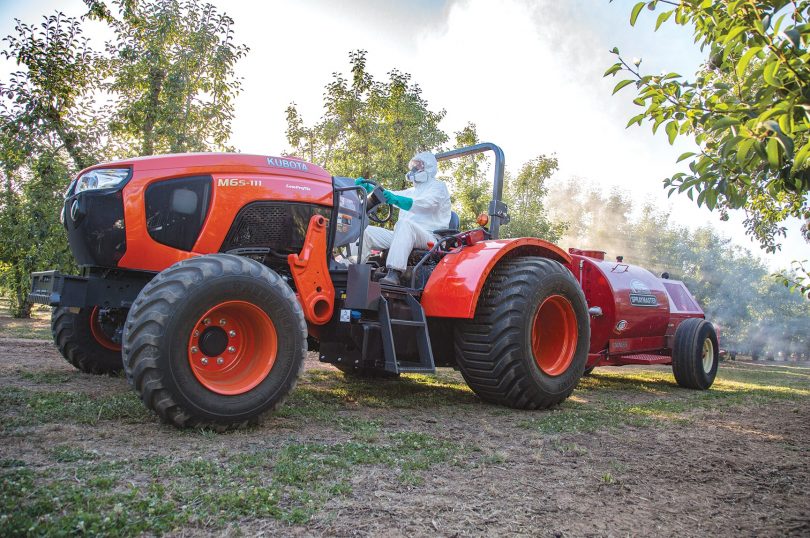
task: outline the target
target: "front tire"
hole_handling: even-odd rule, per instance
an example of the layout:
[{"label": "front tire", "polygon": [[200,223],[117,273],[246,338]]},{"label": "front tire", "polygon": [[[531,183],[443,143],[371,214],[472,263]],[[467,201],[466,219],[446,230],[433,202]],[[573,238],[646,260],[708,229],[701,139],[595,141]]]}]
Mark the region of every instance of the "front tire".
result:
[{"label": "front tire", "polygon": [[219,429],[233,428],[256,422],[262,414],[279,407],[293,388],[303,370],[307,333],[303,312],[292,289],[274,271],[251,259],[225,254],[213,254],[194,258],[177,263],[159,274],[141,291],[130,312],[124,331],[124,365],[128,378],[146,406],[156,412],[163,421],[179,427],[213,427]]},{"label": "front tire", "polygon": [[719,364],[719,349],[716,331],[710,322],[700,318],[689,318],[680,323],[676,331],[673,347],[672,364],[673,373],[677,383],[682,387],[699,390],[705,390],[711,387],[716,376]]},{"label": "front tire", "polygon": [[515,408],[528,409],[548,408],[561,402],[569,396],[581,377],[586,363],[590,337],[589,317],[584,294],[570,271],[556,261],[538,257],[517,257],[500,263],[490,274],[479,299],[474,319],[457,323],[455,336],[456,356],[461,373],[471,388],[485,401]]},{"label": "front tire", "polygon": [[[62,355],[69,363],[81,371],[90,374],[102,374],[113,375],[121,371],[123,367],[120,342],[116,342],[114,336],[107,323],[103,322],[101,309],[97,307],[84,307],[75,312],[65,306],[52,309],[51,329],[54,342]],[[118,327],[120,337],[120,323]]]}]

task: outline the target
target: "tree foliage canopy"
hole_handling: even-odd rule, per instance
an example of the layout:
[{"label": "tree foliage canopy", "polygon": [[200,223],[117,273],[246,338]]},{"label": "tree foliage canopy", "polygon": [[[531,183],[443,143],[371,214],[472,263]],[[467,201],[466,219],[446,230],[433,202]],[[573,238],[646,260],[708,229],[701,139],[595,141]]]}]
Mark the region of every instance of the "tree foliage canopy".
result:
[{"label": "tree foliage canopy", "polygon": [[447,141],[447,136],[438,126],[446,111],[430,111],[418,85],[410,82],[410,75],[394,69],[388,73],[388,81],[376,81],[367,70],[366,51],[359,50],[349,53],[351,80],[340,73],[333,73],[333,79],[324,90],[324,116],[311,127],[306,127],[294,102],[287,109],[287,138],[293,154],[325,167],[336,175],[386,178],[391,189],[405,188],[404,174],[409,160],[416,152],[437,148]]},{"label": "tree foliage canopy", "polygon": [[[17,22],[14,34],[6,37],[1,54],[21,67],[0,85],[0,287],[10,295],[15,315],[28,316],[30,306],[25,303],[30,272],[55,267],[68,271],[73,267],[64,231],[58,221],[63,192],[72,174],[103,159],[165,152],[222,149],[228,138],[233,111],[232,100],[240,87],[233,74],[235,63],[248,49],[234,42],[231,18],[196,0],[118,0],[111,11],[105,2],[87,0],[91,15],[109,23],[116,36],[101,53],[82,34],[83,19],[69,18],[60,13],[43,17],[39,26]],[[113,106],[96,101],[110,99]]]},{"label": "tree foliage canopy", "polygon": [[700,151],[684,153],[679,159],[688,161],[689,172],[676,172],[664,182],[670,193],[684,192],[699,205],[720,210],[724,219],[729,209],[744,209],[746,230],[770,253],[779,248],[779,238],[785,234],[783,222],[789,215],[810,222],[808,195],[810,191],[810,57],[807,48],[810,43],[810,2],[782,0],[726,0],[722,2],[706,0],[649,0],[635,3],[629,21],[633,26],[646,10],[656,13],[655,29],[670,22],[692,28],[695,41],[709,57],[691,80],[676,73],[642,74],[639,60],[627,62],[614,47],[618,61],[606,70],[605,75],[630,75],[616,84],[614,93],[630,85],[638,92],[633,102],[643,110],[629,120],[628,125],[650,123],[654,132],[663,127],[671,144],[679,136],[693,137]]}]

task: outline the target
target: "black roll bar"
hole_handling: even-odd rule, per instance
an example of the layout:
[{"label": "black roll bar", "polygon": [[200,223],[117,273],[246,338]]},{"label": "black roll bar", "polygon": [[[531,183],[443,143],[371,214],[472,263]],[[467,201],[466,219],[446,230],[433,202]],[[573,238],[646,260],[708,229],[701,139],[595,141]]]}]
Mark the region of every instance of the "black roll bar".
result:
[{"label": "black roll bar", "polygon": [[499,225],[508,223],[509,219],[506,206],[502,201],[505,163],[504,153],[500,147],[492,143],[484,142],[474,145],[447,151],[436,155],[437,161],[442,161],[489,151],[493,152],[495,156],[495,165],[493,185],[493,198],[489,205],[488,212],[490,218],[489,229],[490,234],[493,239],[499,238]]}]

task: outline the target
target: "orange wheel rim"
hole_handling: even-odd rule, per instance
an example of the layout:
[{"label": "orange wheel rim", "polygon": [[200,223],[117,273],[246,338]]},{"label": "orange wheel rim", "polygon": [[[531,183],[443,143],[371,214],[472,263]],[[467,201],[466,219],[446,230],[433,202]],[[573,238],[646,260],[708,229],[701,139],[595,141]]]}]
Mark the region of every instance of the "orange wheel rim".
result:
[{"label": "orange wheel rim", "polygon": [[532,351],[536,362],[541,371],[550,376],[557,376],[567,371],[574,358],[578,337],[576,316],[572,305],[566,298],[560,295],[552,295],[541,302],[535,313],[532,324]]},{"label": "orange wheel rim", "polygon": [[199,382],[210,391],[224,395],[238,395],[249,391],[261,383],[269,374],[276,359],[278,347],[277,333],[274,324],[265,311],[251,303],[243,301],[227,301],[216,305],[199,318],[192,329],[188,344],[188,358],[192,371]]},{"label": "orange wheel rim", "polygon": [[100,318],[100,306],[94,306],[90,315],[90,327],[91,333],[95,340],[103,347],[113,351],[121,351],[121,347],[120,343],[117,343],[108,336],[101,325]]}]

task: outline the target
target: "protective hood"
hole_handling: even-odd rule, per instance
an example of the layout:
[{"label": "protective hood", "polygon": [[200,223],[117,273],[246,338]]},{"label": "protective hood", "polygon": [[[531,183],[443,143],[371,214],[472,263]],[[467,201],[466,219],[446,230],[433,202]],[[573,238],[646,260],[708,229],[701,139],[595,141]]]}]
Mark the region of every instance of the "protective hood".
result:
[{"label": "protective hood", "polygon": [[[435,180],[438,167],[436,157],[430,152],[419,152],[410,161],[408,166],[410,170],[406,176],[416,184],[425,183]],[[422,170],[413,171],[413,169],[416,165],[415,161],[420,161],[424,164]]]}]

